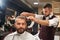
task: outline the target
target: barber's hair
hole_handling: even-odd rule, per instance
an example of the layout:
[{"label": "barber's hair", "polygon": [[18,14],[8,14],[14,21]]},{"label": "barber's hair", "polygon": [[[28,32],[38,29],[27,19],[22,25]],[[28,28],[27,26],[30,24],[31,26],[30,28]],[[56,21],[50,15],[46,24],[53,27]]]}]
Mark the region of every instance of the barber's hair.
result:
[{"label": "barber's hair", "polygon": [[15,23],[17,19],[24,19],[27,23],[27,18],[24,16],[17,16],[15,19]]},{"label": "barber's hair", "polygon": [[44,7],[45,8],[52,8],[52,4],[47,3]]}]

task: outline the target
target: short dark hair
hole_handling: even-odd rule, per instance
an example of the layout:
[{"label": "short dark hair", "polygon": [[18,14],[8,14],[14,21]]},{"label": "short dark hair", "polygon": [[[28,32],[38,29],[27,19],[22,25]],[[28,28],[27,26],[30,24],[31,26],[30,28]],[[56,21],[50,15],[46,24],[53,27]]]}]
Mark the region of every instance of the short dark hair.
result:
[{"label": "short dark hair", "polygon": [[47,3],[44,7],[45,8],[52,8],[52,4]]}]

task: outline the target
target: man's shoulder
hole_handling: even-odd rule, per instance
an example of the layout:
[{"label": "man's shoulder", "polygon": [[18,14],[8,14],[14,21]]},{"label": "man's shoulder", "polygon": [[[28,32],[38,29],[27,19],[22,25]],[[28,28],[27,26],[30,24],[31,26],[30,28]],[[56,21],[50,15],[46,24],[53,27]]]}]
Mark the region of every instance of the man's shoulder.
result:
[{"label": "man's shoulder", "polygon": [[13,38],[13,37],[16,33],[17,32],[12,32],[14,33],[11,33],[6,36],[5,36],[4,40],[9,40]]},{"label": "man's shoulder", "polygon": [[16,32],[15,32],[8,34],[6,37],[12,36],[16,34]]},{"label": "man's shoulder", "polygon": [[26,31],[25,33],[28,35],[32,35],[32,34]]},{"label": "man's shoulder", "polygon": [[26,36],[33,38],[35,37],[31,34],[32,33],[27,32],[26,31]]},{"label": "man's shoulder", "polygon": [[30,40],[35,40],[36,39],[33,35],[28,32],[26,32],[26,38]]}]

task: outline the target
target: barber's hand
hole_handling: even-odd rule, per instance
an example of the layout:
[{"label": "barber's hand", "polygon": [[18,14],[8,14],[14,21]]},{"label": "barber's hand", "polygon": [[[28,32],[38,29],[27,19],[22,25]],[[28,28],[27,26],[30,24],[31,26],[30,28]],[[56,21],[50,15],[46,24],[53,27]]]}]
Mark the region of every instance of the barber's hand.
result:
[{"label": "barber's hand", "polygon": [[28,16],[30,14],[27,12],[23,12],[19,15],[22,16]]},{"label": "barber's hand", "polygon": [[34,18],[36,17],[30,16],[26,18],[29,20],[34,21],[36,19]]}]

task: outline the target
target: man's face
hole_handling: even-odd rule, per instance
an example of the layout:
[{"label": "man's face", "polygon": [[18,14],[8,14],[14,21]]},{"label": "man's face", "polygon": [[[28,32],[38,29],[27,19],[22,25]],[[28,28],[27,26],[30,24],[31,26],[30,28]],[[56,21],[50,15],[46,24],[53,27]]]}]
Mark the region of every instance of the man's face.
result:
[{"label": "man's face", "polygon": [[27,26],[26,20],[22,19],[18,19],[15,21],[15,25],[14,25],[17,30],[17,32],[21,34],[26,30]]},{"label": "man's face", "polygon": [[47,16],[51,13],[52,9],[50,8],[44,8],[44,11],[43,12],[45,16]]}]

